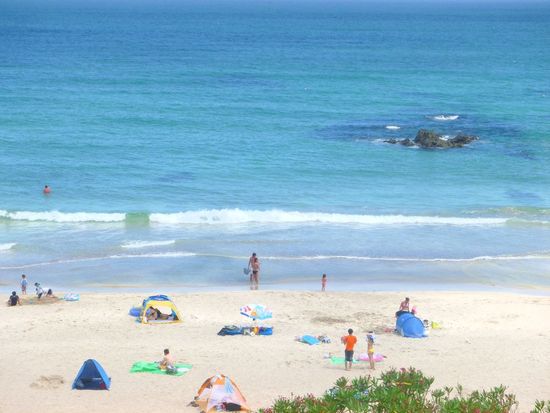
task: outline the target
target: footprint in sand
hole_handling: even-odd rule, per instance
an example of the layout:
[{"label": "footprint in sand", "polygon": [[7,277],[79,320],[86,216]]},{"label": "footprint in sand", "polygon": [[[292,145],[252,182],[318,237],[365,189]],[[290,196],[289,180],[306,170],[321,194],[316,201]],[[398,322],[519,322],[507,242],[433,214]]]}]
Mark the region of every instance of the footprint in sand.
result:
[{"label": "footprint in sand", "polygon": [[43,389],[55,389],[61,386],[64,382],[63,377],[58,375],[52,375],[48,376],[40,376],[37,380],[30,384],[30,387],[34,388]]}]

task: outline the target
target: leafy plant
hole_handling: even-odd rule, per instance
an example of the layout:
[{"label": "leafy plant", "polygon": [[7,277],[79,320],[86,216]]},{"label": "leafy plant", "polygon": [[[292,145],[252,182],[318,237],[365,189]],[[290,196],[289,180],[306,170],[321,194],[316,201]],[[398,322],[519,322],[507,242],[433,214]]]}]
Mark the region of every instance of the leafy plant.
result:
[{"label": "leafy plant", "polygon": [[[513,413],[517,411],[518,402],[513,394],[507,393],[504,386],[496,387],[486,391],[475,391],[470,394],[466,394],[461,386],[430,390],[435,378],[425,376],[422,372],[413,368],[397,370],[393,369],[383,373],[380,378],[365,376],[355,378],[350,381],[343,377],[337,380],[334,387],[329,390],[322,396],[317,398],[312,395],[300,396],[292,396],[288,398],[280,398],[270,408],[260,409],[259,413],[419,413]],[[550,413],[550,401],[537,401],[531,413]]]}]

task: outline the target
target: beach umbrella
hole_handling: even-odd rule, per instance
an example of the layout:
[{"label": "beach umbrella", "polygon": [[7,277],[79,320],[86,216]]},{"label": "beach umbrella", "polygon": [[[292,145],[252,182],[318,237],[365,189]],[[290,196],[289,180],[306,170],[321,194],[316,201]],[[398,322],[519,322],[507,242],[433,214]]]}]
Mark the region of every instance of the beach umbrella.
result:
[{"label": "beach umbrella", "polygon": [[270,309],[263,305],[255,304],[251,304],[240,307],[240,313],[245,316],[257,320],[263,320],[267,319],[272,318],[272,313]]}]

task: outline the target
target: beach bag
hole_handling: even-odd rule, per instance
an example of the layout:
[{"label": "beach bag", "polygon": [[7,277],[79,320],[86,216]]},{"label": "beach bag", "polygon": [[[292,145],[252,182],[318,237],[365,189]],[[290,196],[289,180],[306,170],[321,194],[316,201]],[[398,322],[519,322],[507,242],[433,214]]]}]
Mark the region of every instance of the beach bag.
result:
[{"label": "beach bag", "polygon": [[251,270],[248,268],[243,268],[243,272],[245,275],[249,275]]},{"label": "beach bag", "polygon": [[273,327],[259,327],[259,331],[258,333],[259,335],[263,335],[267,336],[268,335],[272,335],[273,333]]}]

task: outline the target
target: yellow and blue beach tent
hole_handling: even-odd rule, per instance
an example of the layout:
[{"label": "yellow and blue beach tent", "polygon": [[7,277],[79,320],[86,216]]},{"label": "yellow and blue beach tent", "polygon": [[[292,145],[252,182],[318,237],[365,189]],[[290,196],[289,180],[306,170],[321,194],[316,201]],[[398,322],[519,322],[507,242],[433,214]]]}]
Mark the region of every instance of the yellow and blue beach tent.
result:
[{"label": "yellow and blue beach tent", "polygon": [[[154,324],[178,323],[183,320],[177,308],[170,298],[165,295],[154,295],[156,296],[151,296],[144,300],[142,306],[140,314],[140,319],[141,323]],[[168,315],[168,319],[147,320],[146,316],[147,312],[151,308],[157,309],[163,313]]]}]

